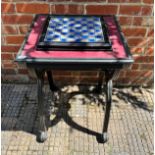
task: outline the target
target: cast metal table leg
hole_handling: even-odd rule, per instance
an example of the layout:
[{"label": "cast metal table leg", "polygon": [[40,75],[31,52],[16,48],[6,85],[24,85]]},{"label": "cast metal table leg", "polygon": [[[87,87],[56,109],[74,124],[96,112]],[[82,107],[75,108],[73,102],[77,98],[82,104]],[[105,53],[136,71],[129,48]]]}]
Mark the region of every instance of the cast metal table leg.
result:
[{"label": "cast metal table leg", "polygon": [[48,125],[46,121],[45,111],[44,98],[43,86],[44,78],[44,71],[42,70],[34,70],[36,71],[37,79],[37,88],[38,86],[37,90],[38,88],[37,92],[38,104],[38,112],[39,118],[38,131],[37,140],[40,142],[44,142],[47,138],[47,131]]},{"label": "cast metal table leg", "polygon": [[53,91],[58,91],[58,87],[54,84],[53,76],[51,71],[46,71],[48,77],[48,81],[50,86],[50,90]]},{"label": "cast metal table leg", "polygon": [[50,88],[50,89],[52,93],[52,101],[49,106],[48,111],[49,109],[49,118],[52,113],[52,112],[56,111],[53,109],[55,109],[55,105],[59,98],[59,94],[60,96],[59,92],[60,94],[59,88],[55,85],[53,77],[52,71],[46,71],[47,75]]},{"label": "cast metal table leg", "polygon": [[99,78],[97,88],[96,87],[96,92],[99,93],[101,92],[102,88],[103,81],[104,73],[103,71],[99,71]]},{"label": "cast metal table leg", "polygon": [[106,104],[105,115],[104,119],[103,132],[102,134],[103,142],[106,142],[108,139],[108,135],[107,133],[110,116],[110,114],[112,99],[112,79],[115,71],[105,71],[106,88]]}]

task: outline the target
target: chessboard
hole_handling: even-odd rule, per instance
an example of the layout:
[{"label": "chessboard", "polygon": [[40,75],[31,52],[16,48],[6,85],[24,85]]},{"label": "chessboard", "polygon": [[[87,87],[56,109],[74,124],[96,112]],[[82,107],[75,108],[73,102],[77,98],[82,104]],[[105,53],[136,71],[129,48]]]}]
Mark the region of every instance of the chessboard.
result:
[{"label": "chessboard", "polygon": [[104,42],[104,37],[103,35],[101,22],[99,17],[76,17],[78,18],[70,17],[51,17],[44,40],[44,42]]},{"label": "chessboard", "polygon": [[82,16],[70,15],[49,15],[45,23],[37,45],[37,49],[40,50],[50,50],[54,49],[63,50],[67,50],[71,49],[78,50],[87,50],[87,49],[91,50],[98,49],[96,50],[103,49],[111,50],[111,44],[108,37],[108,34],[106,25],[102,16],[92,16],[86,15]]}]

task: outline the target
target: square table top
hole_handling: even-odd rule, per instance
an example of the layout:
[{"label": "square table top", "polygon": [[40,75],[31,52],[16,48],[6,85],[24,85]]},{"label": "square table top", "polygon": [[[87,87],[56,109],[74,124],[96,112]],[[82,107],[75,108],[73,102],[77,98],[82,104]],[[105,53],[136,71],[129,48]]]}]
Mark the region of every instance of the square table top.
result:
[{"label": "square table top", "polygon": [[[120,28],[117,21],[116,22],[116,17],[111,15],[106,15],[102,16],[107,26],[108,32],[108,36],[112,46],[112,50],[107,52],[107,50],[55,50],[39,50],[37,49],[37,45],[38,41],[43,29],[46,20],[48,16],[49,15],[43,14],[39,14],[41,15],[36,15],[36,16],[31,26],[30,30],[17,55],[16,60],[16,61],[20,62],[33,63],[38,63],[36,62],[43,63],[50,63],[55,62],[53,63],[66,62],[76,62],[103,63],[132,63],[133,61],[132,56],[129,50],[126,42],[125,42],[120,30]],[[45,36],[45,41],[47,38],[47,36]],[[98,16],[94,16],[94,18],[96,17]]]}]

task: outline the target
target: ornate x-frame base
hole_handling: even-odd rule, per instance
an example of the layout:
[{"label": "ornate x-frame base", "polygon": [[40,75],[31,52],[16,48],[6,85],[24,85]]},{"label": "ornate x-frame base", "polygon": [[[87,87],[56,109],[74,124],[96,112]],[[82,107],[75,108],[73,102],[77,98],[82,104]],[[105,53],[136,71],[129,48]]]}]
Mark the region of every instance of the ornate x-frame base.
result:
[{"label": "ornate x-frame base", "polygon": [[[38,110],[39,120],[38,131],[37,140],[40,142],[44,142],[47,138],[48,120],[49,119],[46,119],[45,109],[44,96],[43,86],[44,82],[44,77],[45,71],[41,69],[36,69],[35,71],[37,76],[38,94],[37,92],[38,98]],[[112,101],[112,80],[118,71],[117,72],[114,70],[103,70],[105,71],[100,71],[98,84],[97,89],[98,92],[101,92],[101,89],[103,81],[103,73],[105,73],[106,91],[106,102],[105,115],[104,119],[102,136],[101,137],[103,142],[106,142],[108,138],[108,134],[107,133],[110,116],[111,105]],[[53,93],[54,92],[59,90],[57,86],[54,83],[51,71],[46,71],[48,78],[50,89]]]}]

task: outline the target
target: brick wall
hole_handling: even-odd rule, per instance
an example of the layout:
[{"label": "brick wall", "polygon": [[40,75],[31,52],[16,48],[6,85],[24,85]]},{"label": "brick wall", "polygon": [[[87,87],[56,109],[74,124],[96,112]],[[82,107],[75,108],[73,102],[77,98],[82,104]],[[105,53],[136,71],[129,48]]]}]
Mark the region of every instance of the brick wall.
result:
[{"label": "brick wall", "polygon": [[[115,14],[118,18],[123,32],[128,42],[130,48],[136,62],[126,70],[122,70],[117,80],[117,84],[123,84],[130,85],[128,84],[145,85],[153,85],[153,64],[154,60],[153,55],[153,35],[154,31],[153,26],[153,0],[2,0],[2,62],[2,81],[14,81],[21,82],[32,81],[29,77],[27,69],[23,66],[21,66],[14,62],[15,57],[27,31],[30,24],[35,14],[40,13],[68,14]],[[86,83],[96,82],[99,73],[95,71],[91,72],[77,72],[67,71],[63,72],[59,71],[54,71],[55,79],[59,80],[70,81],[80,83]]]}]

